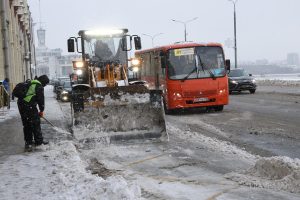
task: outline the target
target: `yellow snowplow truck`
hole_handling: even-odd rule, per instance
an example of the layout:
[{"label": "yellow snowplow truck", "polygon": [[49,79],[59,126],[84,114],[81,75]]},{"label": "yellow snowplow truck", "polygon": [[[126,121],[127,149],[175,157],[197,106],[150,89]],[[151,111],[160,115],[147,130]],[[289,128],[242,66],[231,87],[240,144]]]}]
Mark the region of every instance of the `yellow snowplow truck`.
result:
[{"label": "yellow snowplow truck", "polygon": [[81,30],[78,37],[70,37],[67,42],[68,44],[68,52],[76,52],[81,53],[82,57],[81,61],[73,61],[73,68],[74,72],[71,76],[72,86],[72,92],[71,99],[73,122],[73,130],[83,133],[92,135],[92,137],[108,137],[114,140],[122,140],[148,138],[158,138],[166,134],[166,126],[160,90],[148,90],[145,85],[131,85],[128,80],[130,59],[128,59],[128,52],[133,49],[133,43],[136,50],[141,49],[141,40],[139,36],[135,35],[128,35],[128,29],[114,29],[112,30]]}]

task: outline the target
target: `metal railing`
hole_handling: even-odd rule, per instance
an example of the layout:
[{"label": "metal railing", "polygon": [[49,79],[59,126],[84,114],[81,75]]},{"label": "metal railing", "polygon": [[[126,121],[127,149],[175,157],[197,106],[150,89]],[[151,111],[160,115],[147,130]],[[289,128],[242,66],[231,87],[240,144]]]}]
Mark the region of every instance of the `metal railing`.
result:
[{"label": "metal railing", "polygon": [[8,92],[4,87],[3,85],[0,85],[0,108],[1,108],[7,107],[9,110],[10,106],[10,96]]}]

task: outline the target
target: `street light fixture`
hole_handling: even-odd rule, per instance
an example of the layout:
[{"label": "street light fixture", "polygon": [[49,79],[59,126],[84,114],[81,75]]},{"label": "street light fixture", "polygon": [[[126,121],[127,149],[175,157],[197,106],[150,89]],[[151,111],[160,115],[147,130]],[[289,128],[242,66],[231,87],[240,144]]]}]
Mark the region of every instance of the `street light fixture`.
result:
[{"label": "street light fixture", "polygon": [[152,41],[152,47],[154,47],[154,39],[158,36],[164,34],[162,33],[158,33],[154,35],[142,34],[142,35],[150,37]]},{"label": "street light fixture", "polygon": [[195,20],[199,18],[197,17],[194,18],[186,21],[181,21],[173,19],[172,20],[172,21],[180,23],[184,25],[184,33],[185,43],[187,40],[187,35],[186,28],[186,24]]},{"label": "street light fixture", "polygon": [[233,3],[234,7],[234,42],[235,58],[235,68],[237,68],[237,48],[236,33],[236,4],[238,0],[227,0]]}]

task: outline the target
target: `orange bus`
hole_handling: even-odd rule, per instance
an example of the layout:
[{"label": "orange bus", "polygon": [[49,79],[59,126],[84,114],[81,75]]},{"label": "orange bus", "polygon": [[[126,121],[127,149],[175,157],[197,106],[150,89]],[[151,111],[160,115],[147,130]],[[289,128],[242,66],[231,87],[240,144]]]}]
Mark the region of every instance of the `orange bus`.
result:
[{"label": "orange bus", "polygon": [[171,110],[199,107],[203,107],[212,108],[217,111],[222,111],[224,106],[228,104],[228,95],[229,97],[227,70],[230,70],[230,60],[225,60],[224,52],[221,44],[215,43],[202,44],[198,43],[179,43],[135,52],[135,57],[141,61],[139,65],[139,70],[137,74],[138,79],[145,81],[149,88],[150,89],[161,89],[166,113],[173,111]]}]

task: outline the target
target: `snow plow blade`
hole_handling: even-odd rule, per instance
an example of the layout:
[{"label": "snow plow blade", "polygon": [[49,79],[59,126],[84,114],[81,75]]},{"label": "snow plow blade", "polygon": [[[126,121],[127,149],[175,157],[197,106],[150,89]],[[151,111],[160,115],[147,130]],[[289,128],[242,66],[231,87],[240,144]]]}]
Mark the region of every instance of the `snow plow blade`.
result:
[{"label": "snow plow blade", "polygon": [[125,86],[97,88],[90,88],[85,91],[73,92],[73,106],[75,123],[74,124],[74,129],[82,133],[84,132],[88,138],[108,137],[112,140],[127,140],[136,139],[159,138],[166,135],[166,126],[161,94],[161,90],[148,90],[144,85],[132,85],[128,86]]}]

